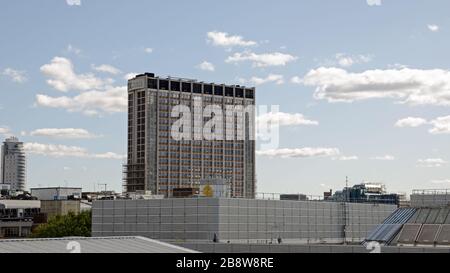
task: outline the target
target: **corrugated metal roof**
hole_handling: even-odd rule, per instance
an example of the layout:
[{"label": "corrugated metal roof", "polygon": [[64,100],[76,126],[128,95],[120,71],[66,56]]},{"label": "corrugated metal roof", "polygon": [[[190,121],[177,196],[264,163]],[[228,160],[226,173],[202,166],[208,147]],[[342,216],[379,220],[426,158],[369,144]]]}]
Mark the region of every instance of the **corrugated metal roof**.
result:
[{"label": "corrugated metal roof", "polygon": [[195,251],[144,237],[136,236],[126,236],[124,237],[83,237],[44,239],[26,239],[0,240],[0,253],[69,253],[73,250],[73,246],[79,246],[80,253],[198,253]]}]

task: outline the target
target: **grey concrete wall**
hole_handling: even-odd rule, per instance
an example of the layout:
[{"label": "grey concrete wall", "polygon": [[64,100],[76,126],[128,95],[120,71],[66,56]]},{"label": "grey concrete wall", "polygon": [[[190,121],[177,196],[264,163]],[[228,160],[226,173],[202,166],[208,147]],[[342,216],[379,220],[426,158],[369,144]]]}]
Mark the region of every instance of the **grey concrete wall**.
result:
[{"label": "grey concrete wall", "polygon": [[[365,249],[366,247],[359,245],[307,245],[281,244],[268,244],[264,245],[258,244],[228,244],[216,243],[218,244],[210,243],[177,243],[177,245],[190,249],[205,253],[371,253],[372,250]],[[382,246],[379,253],[450,253],[450,248],[415,247],[402,247]]]},{"label": "grey concrete wall", "polygon": [[413,194],[410,196],[411,202],[411,206],[414,207],[439,207],[446,206],[450,205],[450,194]]},{"label": "grey concrete wall", "polygon": [[285,242],[296,243],[340,243],[344,241],[359,242],[363,240],[372,229],[394,211],[396,207],[392,205],[348,204],[329,202],[315,202],[236,199],[201,198],[197,199],[130,200],[104,201],[94,201],[93,206],[93,236],[111,236],[138,235],[158,239],[176,241],[202,240],[211,241],[216,233],[221,242],[262,243],[276,242],[279,237]]}]

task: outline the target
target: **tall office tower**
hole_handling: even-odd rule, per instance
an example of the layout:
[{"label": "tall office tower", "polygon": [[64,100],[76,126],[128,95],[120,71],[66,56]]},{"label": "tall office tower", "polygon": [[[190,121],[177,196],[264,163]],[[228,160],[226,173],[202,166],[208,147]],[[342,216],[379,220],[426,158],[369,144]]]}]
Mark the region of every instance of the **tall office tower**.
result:
[{"label": "tall office tower", "polygon": [[[242,87],[238,85],[228,85],[198,82],[194,80],[168,77],[160,78],[151,73],[144,73],[128,81],[128,156],[127,163],[124,167],[124,192],[148,191],[168,197],[173,197],[173,189],[186,188],[196,188],[205,181],[215,180],[228,185],[229,196],[241,198],[254,198],[256,188],[255,165],[255,122],[254,113],[250,111],[255,105],[255,89]],[[221,108],[224,114],[222,119],[215,119],[223,122],[209,128],[212,119],[220,117],[217,112]],[[183,106],[187,114],[173,115],[176,106]],[[181,117],[188,119],[180,128],[174,127]],[[225,118],[226,109],[236,109],[234,114]],[[178,131],[187,136],[180,140],[176,135]],[[217,137],[211,138],[211,134]]]},{"label": "tall office tower", "polygon": [[18,141],[17,137],[10,137],[5,140],[2,146],[1,153],[1,179],[0,183],[3,184],[9,185],[11,190],[18,190],[23,191],[26,187],[26,159],[24,150],[23,143]]}]

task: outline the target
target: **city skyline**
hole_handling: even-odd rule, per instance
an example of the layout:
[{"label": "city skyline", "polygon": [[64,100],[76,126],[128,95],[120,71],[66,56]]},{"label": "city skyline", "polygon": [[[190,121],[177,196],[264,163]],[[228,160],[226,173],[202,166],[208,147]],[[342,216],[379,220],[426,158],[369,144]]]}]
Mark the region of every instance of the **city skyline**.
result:
[{"label": "city skyline", "polygon": [[[417,188],[448,188],[450,184],[450,153],[448,146],[450,135],[450,69],[448,63],[448,31],[450,24],[446,11],[450,6],[447,1],[435,1],[431,4],[417,1],[378,1],[355,0],[342,3],[289,1],[283,4],[252,1],[210,4],[206,0],[194,3],[137,1],[132,4],[117,1],[70,1],[60,0],[41,3],[18,1],[4,3],[0,15],[0,139],[15,135],[23,142],[27,153],[27,187],[68,185],[93,190],[106,182],[109,189],[120,191],[122,187],[122,166],[126,158],[127,136],[127,80],[138,74],[146,72],[227,84],[240,84],[257,88],[257,105],[279,105],[279,114],[260,115],[259,119],[280,121],[279,146],[271,149],[257,149],[256,169],[258,192],[301,193],[319,195],[330,189],[342,189],[347,175],[352,185],[364,180],[385,183],[389,191],[409,192]],[[17,20],[17,13],[22,13],[25,19]]]}]

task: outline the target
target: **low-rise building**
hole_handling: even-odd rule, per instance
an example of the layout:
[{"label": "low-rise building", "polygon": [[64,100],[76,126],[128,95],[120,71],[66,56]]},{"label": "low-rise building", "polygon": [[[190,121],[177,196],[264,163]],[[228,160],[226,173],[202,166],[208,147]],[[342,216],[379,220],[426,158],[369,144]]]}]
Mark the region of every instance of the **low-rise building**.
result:
[{"label": "low-rise building", "polygon": [[31,196],[36,197],[40,200],[62,200],[81,199],[82,193],[82,188],[70,187],[50,187],[46,188],[34,188],[30,189],[31,191]]},{"label": "low-rise building", "polygon": [[31,232],[34,224],[33,220],[35,216],[39,215],[40,211],[40,201],[18,200],[0,200],[0,238],[14,238],[27,237]]},{"label": "low-rise building", "polygon": [[41,212],[46,214],[48,219],[50,219],[55,216],[59,215],[63,216],[69,214],[69,212],[73,212],[75,214],[79,214],[80,212],[80,201],[78,200],[42,200],[41,203]]}]

